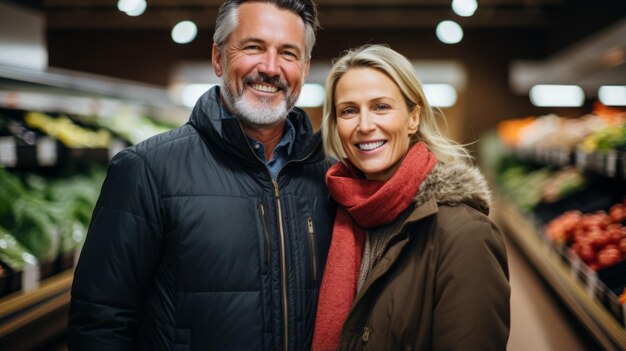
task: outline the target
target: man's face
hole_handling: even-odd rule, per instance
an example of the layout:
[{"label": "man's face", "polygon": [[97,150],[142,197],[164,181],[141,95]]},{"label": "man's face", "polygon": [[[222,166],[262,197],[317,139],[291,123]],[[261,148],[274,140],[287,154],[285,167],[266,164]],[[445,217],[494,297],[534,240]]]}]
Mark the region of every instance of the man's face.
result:
[{"label": "man's face", "polygon": [[280,9],[272,4],[257,2],[249,2],[238,6],[238,24],[228,38],[223,52],[214,44],[212,51],[212,62],[217,75],[223,78],[223,86],[222,95],[229,109],[250,124],[257,126],[271,126],[283,121],[296,102],[309,68],[309,62],[305,50],[305,25],[299,16],[287,10]]}]

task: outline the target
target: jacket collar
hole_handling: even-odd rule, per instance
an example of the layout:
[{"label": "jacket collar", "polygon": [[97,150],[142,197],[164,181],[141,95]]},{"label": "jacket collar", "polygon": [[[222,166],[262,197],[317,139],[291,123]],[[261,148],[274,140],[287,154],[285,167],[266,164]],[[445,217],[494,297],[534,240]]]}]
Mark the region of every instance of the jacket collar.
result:
[{"label": "jacket collar", "polygon": [[416,207],[419,208],[433,200],[437,204],[454,205],[464,204],[468,205],[488,215],[491,202],[491,194],[486,180],[478,168],[462,162],[455,163],[439,163],[427,177],[421,185],[418,193],[415,198]]},{"label": "jacket collar", "polygon": [[[223,119],[220,98],[220,86],[215,86],[200,97],[193,110],[188,123],[195,128],[204,139],[206,143],[238,159],[246,164],[259,166],[260,162],[249,145],[238,118]],[[324,157],[320,146],[321,140],[320,133],[314,133],[308,117],[304,111],[296,107],[291,111],[287,117],[294,127],[295,131],[295,137],[292,154],[289,160],[305,160],[309,162],[316,162]]]},{"label": "jacket collar", "polygon": [[491,202],[491,193],[485,178],[478,168],[459,161],[458,163],[439,163],[435,167],[424,180],[420,186],[420,189],[415,198],[414,207],[410,208],[411,213],[408,216],[402,223],[396,235],[404,231],[405,227],[410,224],[437,213],[439,205],[445,205],[456,206],[462,204],[472,207],[488,216]]}]

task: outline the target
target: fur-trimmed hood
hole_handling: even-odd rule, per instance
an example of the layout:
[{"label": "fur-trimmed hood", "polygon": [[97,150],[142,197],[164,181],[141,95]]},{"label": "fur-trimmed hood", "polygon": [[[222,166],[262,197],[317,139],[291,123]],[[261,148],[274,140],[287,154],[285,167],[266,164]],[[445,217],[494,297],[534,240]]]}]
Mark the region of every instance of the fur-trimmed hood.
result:
[{"label": "fur-trimmed hood", "polygon": [[484,176],[477,167],[471,166],[462,162],[448,164],[438,163],[422,183],[419,191],[415,198],[416,205],[418,206],[424,203],[431,198],[434,198],[438,204],[444,204],[454,206],[463,203],[469,205],[486,214],[488,214],[491,201],[491,192]]}]

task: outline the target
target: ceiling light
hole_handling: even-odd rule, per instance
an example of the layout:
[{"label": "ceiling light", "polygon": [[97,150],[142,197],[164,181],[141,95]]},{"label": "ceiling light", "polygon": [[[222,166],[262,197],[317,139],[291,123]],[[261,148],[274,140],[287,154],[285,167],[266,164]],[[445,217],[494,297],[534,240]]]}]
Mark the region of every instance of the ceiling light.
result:
[{"label": "ceiling light", "polygon": [[191,21],[185,20],[180,22],[174,26],[171,32],[171,36],[174,42],[181,44],[185,44],[190,42],[194,40],[197,34],[197,27],[195,23]]},{"label": "ceiling light", "polygon": [[456,22],[448,20],[444,20],[437,25],[436,30],[436,34],[439,40],[444,43],[449,44],[454,44],[458,43],[462,40],[463,36],[463,30]]},{"label": "ceiling light", "polygon": [[133,11],[137,8],[140,7],[142,2],[145,2],[145,0],[119,0],[117,4],[118,9],[123,12]]},{"label": "ceiling light", "polygon": [[601,103],[607,106],[626,106],[626,86],[601,86],[598,91],[598,97]]},{"label": "ceiling light", "polygon": [[147,5],[146,1],[142,0],[143,1],[140,1],[138,5],[134,9],[124,12],[129,16],[138,16],[144,13],[147,7]]},{"label": "ceiling light", "polygon": [[424,93],[428,102],[431,106],[440,107],[449,107],[453,106],[456,102],[457,98],[457,93],[454,87],[448,84],[424,84],[423,87]]},{"label": "ceiling light", "polygon": [[301,107],[317,107],[322,106],[325,96],[325,91],[323,86],[319,84],[304,84],[301,90],[300,95],[296,103],[296,106]]},{"label": "ceiling light", "polygon": [[477,9],[478,5],[476,0],[452,0],[452,8],[455,13],[460,16],[464,17],[468,17],[473,15]]},{"label": "ceiling light", "polygon": [[581,87],[574,85],[536,85],[531,88],[529,93],[531,102],[534,106],[543,107],[579,107],[584,104],[585,96]]}]

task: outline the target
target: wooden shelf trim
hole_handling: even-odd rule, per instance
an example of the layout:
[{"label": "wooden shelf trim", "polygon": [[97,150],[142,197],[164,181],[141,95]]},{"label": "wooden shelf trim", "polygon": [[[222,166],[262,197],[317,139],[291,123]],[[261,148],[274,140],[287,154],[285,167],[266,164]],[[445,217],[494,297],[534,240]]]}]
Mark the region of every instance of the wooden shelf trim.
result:
[{"label": "wooden shelf trim", "polygon": [[17,292],[0,299],[0,319],[2,322],[0,325],[0,338],[9,334],[48,314],[65,307],[70,303],[70,292],[73,276],[73,270],[68,270],[47,279],[42,282],[39,288],[29,292]]}]

